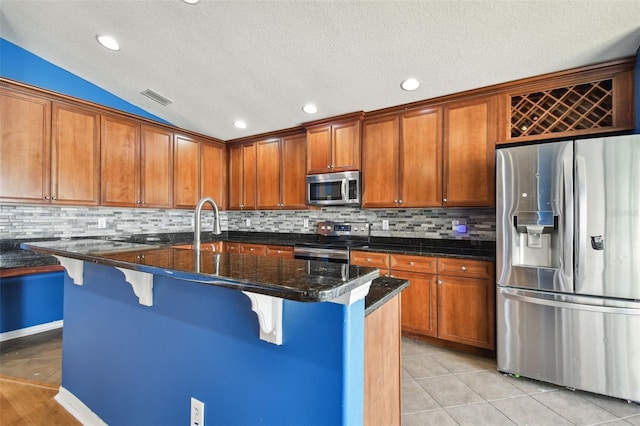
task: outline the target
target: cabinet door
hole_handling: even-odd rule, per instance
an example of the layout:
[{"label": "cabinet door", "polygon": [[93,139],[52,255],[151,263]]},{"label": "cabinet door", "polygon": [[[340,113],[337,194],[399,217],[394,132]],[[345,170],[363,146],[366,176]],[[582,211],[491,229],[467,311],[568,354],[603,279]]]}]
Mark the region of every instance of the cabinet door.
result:
[{"label": "cabinet door", "polygon": [[309,129],[307,132],[307,173],[310,174],[327,173],[331,171],[331,140],[332,136],[331,125]]},{"label": "cabinet door", "polygon": [[306,200],[306,169],[305,165],[306,153],[306,134],[291,136],[282,138],[281,151],[282,161],[281,186],[281,207],[289,209],[307,209]]},{"label": "cabinet door", "polygon": [[438,338],[493,350],[495,349],[495,283],[490,280],[439,275],[438,280]]},{"label": "cabinet door", "polygon": [[385,253],[368,252],[360,251],[350,251],[350,258],[349,263],[352,265],[362,266],[376,268],[380,269],[380,274],[383,275],[388,272],[389,264],[389,255]]},{"label": "cabinet door", "polygon": [[201,147],[201,192],[200,197],[210,197],[214,199],[219,209],[226,209],[226,155],[224,145],[220,144],[206,142],[202,142]]},{"label": "cabinet door", "polygon": [[241,209],[243,198],[243,145],[236,145],[229,148],[229,182],[228,205],[229,209],[236,210]]},{"label": "cabinet door", "polygon": [[335,172],[354,170],[360,170],[360,155],[361,149],[360,120],[353,122],[337,124],[332,125],[332,155],[331,170]]},{"label": "cabinet door", "polygon": [[100,197],[100,117],[99,113],[64,104],[53,103],[52,114],[51,183],[51,195],[52,203],[65,204],[98,205]]},{"label": "cabinet door", "polygon": [[243,243],[239,245],[239,252],[242,254],[249,254],[261,256],[265,256],[267,252],[266,245],[260,244],[255,244]]},{"label": "cabinet door", "polygon": [[399,122],[398,115],[394,116],[365,121],[363,129],[362,158],[362,207],[369,208],[398,207],[398,150]]},{"label": "cabinet door", "polygon": [[391,269],[391,277],[408,280],[411,284],[402,292],[401,299],[401,320],[402,330],[408,332],[426,336],[436,337],[438,329],[437,324],[438,314],[436,275],[434,274],[415,273]]},{"label": "cabinet door", "polygon": [[405,113],[400,116],[401,123],[399,185],[398,206],[403,207],[438,207],[442,205],[442,108],[429,108]]},{"label": "cabinet door", "polygon": [[281,168],[280,139],[271,139],[269,140],[257,142],[256,146],[257,154],[256,168],[257,190],[257,209],[261,210],[272,209],[279,209],[281,205],[280,194],[280,186],[281,178],[280,174]]},{"label": "cabinet door", "polygon": [[50,152],[51,102],[45,99],[26,95],[0,88],[0,200],[7,201],[37,203],[48,203],[50,199]]},{"label": "cabinet door", "polygon": [[[257,188],[256,181],[256,160],[257,148],[255,143],[251,143],[243,146],[243,172],[244,176],[243,187],[243,209],[256,209],[256,192]],[[272,184],[277,185],[277,180]]]},{"label": "cabinet door", "polygon": [[446,105],[444,115],[444,157],[443,182],[444,186],[443,203],[444,207],[465,206],[493,206],[495,197],[494,178],[494,158],[496,131],[496,118],[495,97],[488,97]]},{"label": "cabinet door", "polygon": [[140,126],[137,122],[104,115],[101,121],[101,204],[108,206],[140,206],[140,183],[139,152]]},{"label": "cabinet door", "polygon": [[141,185],[141,191],[140,198],[141,204],[149,207],[170,208],[173,206],[173,132],[158,127],[142,126],[140,153]]},{"label": "cabinet door", "polygon": [[287,258],[292,259],[294,258],[293,247],[291,246],[280,246],[266,245],[266,256],[270,257]]},{"label": "cabinet door", "polygon": [[200,191],[199,185],[200,169],[200,141],[181,135],[177,134],[174,137],[174,207],[179,208],[194,208],[199,199]]}]

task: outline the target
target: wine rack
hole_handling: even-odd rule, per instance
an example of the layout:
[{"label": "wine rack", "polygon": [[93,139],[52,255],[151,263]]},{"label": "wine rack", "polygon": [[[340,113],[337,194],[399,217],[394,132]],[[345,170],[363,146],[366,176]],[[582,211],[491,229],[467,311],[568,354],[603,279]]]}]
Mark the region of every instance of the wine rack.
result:
[{"label": "wine rack", "polygon": [[510,134],[511,138],[520,138],[540,135],[600,129],[606,129],[614,126],[613,111],[614,107],[613,96],[613,78],[604,80],[539,91],[525,94],[514,95],[510,96],[511,118]]}]

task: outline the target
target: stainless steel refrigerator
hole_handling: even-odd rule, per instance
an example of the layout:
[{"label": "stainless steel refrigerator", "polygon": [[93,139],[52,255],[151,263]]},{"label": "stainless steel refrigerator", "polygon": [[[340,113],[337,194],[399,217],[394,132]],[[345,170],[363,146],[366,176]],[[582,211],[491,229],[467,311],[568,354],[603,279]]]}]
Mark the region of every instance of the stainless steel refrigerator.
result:
[{"label": "stainless steel refrigerator", "polygon": [[578,389],[639,402],[640,398],[640,135],[632,135],[539,144],[498,149],[496,158],[497,242],[497,366],[498,370]]}]

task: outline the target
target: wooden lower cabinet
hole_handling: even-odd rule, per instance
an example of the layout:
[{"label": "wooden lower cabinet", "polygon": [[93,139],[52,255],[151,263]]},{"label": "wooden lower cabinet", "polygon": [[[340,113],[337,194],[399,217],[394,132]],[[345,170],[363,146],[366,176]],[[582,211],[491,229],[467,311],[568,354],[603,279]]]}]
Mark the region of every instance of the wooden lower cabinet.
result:
[{"label": "wooden lower cabinet", "polygon": [[244,254],[251,254],[256,255],[263,256],[267,255],[266,246],[262,244],[256,244],[241,243],[239,246],[239,253]]},{"label": "wooden lower cabinet", "polygon": [[397,426],[401,425],[401,363],[400,306],[400,294],[364,318],[364,344],[365,348],[364,359],[364,425],[374,425]]},{"label": "wooden lower cabinet", "polygon": [[466,259],[380,253],[359,251],[352,251],[350,255],[350,264],[380,268],[381,275],[389,274],[393,278],[407,279],[411,284],[402,292],[401,303],[401,327],[403,332],[413,336],[423,337],[436,343],[445,341],[460,345],[455,347],[460,350],[477,348],[495,350],[495,303],[494,262]]},{"label": "wooden lower cabinet", "polygon": [[287,258],[294,259],[293,246],[286,246],[266,245],[266,256],[271,257]]}]

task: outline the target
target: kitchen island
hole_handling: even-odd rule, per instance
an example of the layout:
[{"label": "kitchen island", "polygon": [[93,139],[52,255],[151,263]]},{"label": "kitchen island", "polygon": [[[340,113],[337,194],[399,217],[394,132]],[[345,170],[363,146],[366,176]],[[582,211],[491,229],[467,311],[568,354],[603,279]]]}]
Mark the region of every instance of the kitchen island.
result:
[{"label": "kitchen island", "polygon": [[24,244],[24,248],[57,256],[65,267],[63,360],[62,383],[58,399],[64,406],[85,421],[112,424],[185,424],[189,421],[191,396],[205,403],[207,424],[359,424],[363,423],[364,299],[370,284],[379,274],[378,269],[307,261],[188,250],[100,240],[70,240]]}]

